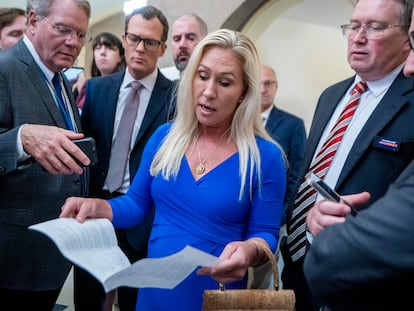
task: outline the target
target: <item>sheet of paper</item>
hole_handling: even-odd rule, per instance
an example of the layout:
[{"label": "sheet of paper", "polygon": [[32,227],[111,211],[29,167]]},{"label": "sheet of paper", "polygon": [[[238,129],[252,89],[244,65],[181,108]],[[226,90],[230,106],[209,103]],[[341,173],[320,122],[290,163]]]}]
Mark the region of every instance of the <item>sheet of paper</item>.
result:
[{"label": "sheet of paper", "polygon": [[218,263],[218,258],[193,247],[189,246],[174,254],[163,258],[150,258],[141,260],[131,265],[126,256],[118,246],[114,229],[111,222],[106,219],[90,219],[81,224],[73,218],[59,218],[30,226],[29,228],[40,232],[52,239],[61,252],[68,260],[90,272],[102,283],[107,292],[120,286],[139,287],[173,288],[185,279],[193,270],[200,266],[212,266]]},{"label": "sheet of paper", "polygon": [[57,246],[62,254],[71,262],[83,268],[89,272],[102,282],[115,273],[131,265],[127,257],[117,245],[117,240],[112,223],[106,219],[98,219],[88,220],[81,224],[76,220],[72,218],[58,218],[56,219],[30,226],[29,229],[36,230],[48,236]]}]

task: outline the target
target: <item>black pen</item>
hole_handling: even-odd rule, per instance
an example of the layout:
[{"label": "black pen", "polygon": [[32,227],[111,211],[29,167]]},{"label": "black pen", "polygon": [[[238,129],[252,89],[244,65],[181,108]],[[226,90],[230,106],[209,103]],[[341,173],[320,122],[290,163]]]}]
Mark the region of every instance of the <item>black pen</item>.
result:
[{"label": "black pen", "polygon": [[351,210],[351,214],[352,216],[356,216],[358,212],[351,204],[342,198],[341,197],[338,193],[331,188],[321,179],[315,174],[315,173],[311,172],[306,177],[307,181],[318,193],[322,195],[325,199],[337,202],[343,203],[349,206]]}]

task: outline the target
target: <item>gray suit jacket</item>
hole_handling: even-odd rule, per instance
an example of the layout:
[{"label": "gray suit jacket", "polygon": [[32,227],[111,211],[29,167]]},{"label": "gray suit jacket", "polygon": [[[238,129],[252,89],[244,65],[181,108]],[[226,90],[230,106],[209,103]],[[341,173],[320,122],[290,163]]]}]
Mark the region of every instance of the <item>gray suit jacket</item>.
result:
[{"label": "gray suit jacket", "polygon": [[369,208],[361,212],[355,217],[348,217],[345,223],[329,226],[316,236],[305,258],[304,269],[310,288],[322,305],[328,305],[332,311],[345,310],[365,311],[372,310],[410,310],[413,306],[412,298],[414,273],[414,163],[413,160],[383,197],[377,201]]},{"label": "gray suit jacket", "polygon": [[[35,62],[24,43],[20,40],[13,48],[0,53],[0,251],[0,288],[29,289],[45,290],[58,288],[64,283],[71,266],[64,258],[50,240],[37,232],[27,230],[29,225],[59,217],[60,209],[67,197],[74,195],[81,196],[81,181],[78,175],[62,176],[54,176],[46,172],[37,162],[30,160],[25,163],[17,163],[16,143],[19,127],[24,124],[39,124],[65,127],[65,123],[44,79],[40,69]],[[80,121],[74,101],[71,96],[72,107],[75,113],[76,121],[80,128]],[[65,80],[67,91],[69,87]]]}]

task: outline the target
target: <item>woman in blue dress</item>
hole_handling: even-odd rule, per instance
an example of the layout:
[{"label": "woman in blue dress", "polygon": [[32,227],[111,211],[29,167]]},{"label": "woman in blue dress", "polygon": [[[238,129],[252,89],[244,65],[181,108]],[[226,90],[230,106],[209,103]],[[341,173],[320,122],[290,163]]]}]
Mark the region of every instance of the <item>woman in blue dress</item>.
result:
[{"label": "woman in blue dress", "polygon": [[139,170],[129,190],[124,196],[107,201],[99,199],[69,198],[62,208],[62,217],[75,217],[81,222],[88,218],[104,217],[110,219],[116,227],[129,227],[141,222],[155,206],[155,216],[148,248],[148,257],[153,258],[171,255],[190,245],[221,258],[220,263],[213,267],[203,267],[195,271],[174,289],[143,288],[139,290],[137,310],[159,311],[175,309],[183,311],[201,310],[203,290],[218,289],[218,282],[225,283],[227,288],[246,288],[248,267],[263,264],[267,258],[256,244],[265,242],[274,252],[277,246],[286,182],[286,172],[283,151],[267,134],[263,127],[260,115],[260,64],[257,52],[253,44],[245,35],[231,30],[221,29],[206,36],[197,46],[182,77],[177,95],[177,114],[174,123],[161,126],[154,134],[146,146]]}]

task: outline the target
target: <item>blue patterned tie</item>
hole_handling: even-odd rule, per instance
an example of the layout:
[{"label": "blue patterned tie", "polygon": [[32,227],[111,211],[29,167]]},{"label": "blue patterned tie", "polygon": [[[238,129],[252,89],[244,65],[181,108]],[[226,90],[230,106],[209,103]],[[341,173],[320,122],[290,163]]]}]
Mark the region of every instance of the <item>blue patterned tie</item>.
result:
[{"label": "blue patterned tie", "polygon": [[66,125],[66,128],[70,130],[74,130],[69,111],[68,109],[69,109],[65,103],[62,93],[62,88],[59,73],[55,73],[54,77],[53,77],[52,81],[55,91],[55,96],[59,106],[61,113]]}]

